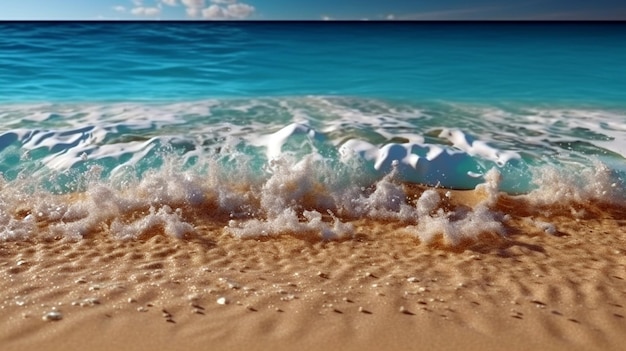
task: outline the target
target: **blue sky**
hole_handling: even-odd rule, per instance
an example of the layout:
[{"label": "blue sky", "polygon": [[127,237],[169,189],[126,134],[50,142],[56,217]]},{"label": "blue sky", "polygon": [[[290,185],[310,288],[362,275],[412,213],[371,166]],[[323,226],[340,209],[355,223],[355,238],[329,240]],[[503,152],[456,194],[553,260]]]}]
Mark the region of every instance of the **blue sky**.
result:
[{"label": "blue sky", "polygon": [[532,19],[581,20],[626,19],[626,2],[622,0],[538,0],[516,1],[474,0],[319,0],[312,1],[297,0],[1,0],[0,5],[0,20],[84,20],[107,19],[221,20],[225,19],[230,20],[250,19],[255,20],[358,20],[362,19],[377,20],[482,20],[498,19],[503,20]]}]

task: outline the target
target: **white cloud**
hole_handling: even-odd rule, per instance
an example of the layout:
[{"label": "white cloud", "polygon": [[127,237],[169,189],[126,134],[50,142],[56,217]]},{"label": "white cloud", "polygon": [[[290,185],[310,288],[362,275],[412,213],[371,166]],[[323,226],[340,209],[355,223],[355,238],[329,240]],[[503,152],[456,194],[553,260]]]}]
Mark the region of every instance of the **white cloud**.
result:
[{"label": "white cloud", "polygon": [[325,15],[323,15],[322,17],[321,15],[321,19],[324,21],[328,21],[333,20],[333,18],[329,16]]},{"label": "white cloud", "polygon": [[202,14],[203,18],[210,19],[226,19],[226,13],[224,9],[224,8],[214,4],[203,10],[202,9]]},{"label": "white cloud", "polygon": [[247,4],[241,3],[235,3],[237,4],[232,4],[228,5],[227,10],[228,13],[230,17],[237,19],[243,19],[249,17],[255,10],[256,9],[252,6]]},{"label": "white cloud", "polygon": [[144,7],[140,6],[132,9],[130,10],[131,14],[138,16],[142,16],[153,17],[158,16],[161,12],[161,8],[159,7]]},{"label": "white cloud", "polygon": [[188,8],[187,7],[186,12],[189,17],[197,17],[200,13],[201,12],[199,8]]},{"label": "white cloud", "polygon": [[157,7],[152,7],[148,8],[145,8],[144,12],[146,16],[158,16],[161,12],[161,8]]},{"label": "white cloud", "polygon": [[202,18],[210,20],[230,20],[235,19],[235,20],[248,18],[256,9],[252,6],[247,4],[241,3],[232,3],[227,6],[222,6],[215,4],[213,4],[206,8],[202,10]]},{"label": "white cloud", "polygon": [[187,7],[190,8],[198,8],[196,9],[203,8],[205,5],[205,1],[203,0],[181,0],[182,4]]},{"label": "white cloud", "polygon": [[181,3],[186,7],[186,11],[187,15],[194,18],[199,16],[202,11],[202,9],[205,5],[205,1],[203,0],[181,0]]},{"label": "white cloud", "polygon": [[157,4],[152,6],[143,0],[130,0],[134,5],[132,9],[127,9],[122,6],[117,6],[113,8],[118,12],[128,12],[136,16],[143,16],[152,17],[159,16],[164,11],[175,11],[166,8],[182,5],[186,13],[189,17],[196,18],[200,17],[204,19],[213,20],[236,20],[245,19],[249,17],[256,11],[255,7],[248,4],[239,2],[239,0],[154,0],[148,1]]},{"label": "white cloud", "polygon": [[124,6],[118,5],[119,6],[114,6],[113,9],[114,11],[122,13],[126,12],[126,8]]},{"label": "white cloud", "polygon": [[389,20],[395,20],[395,16],[394,14],[390,14],[386,16],[386,19]]}]

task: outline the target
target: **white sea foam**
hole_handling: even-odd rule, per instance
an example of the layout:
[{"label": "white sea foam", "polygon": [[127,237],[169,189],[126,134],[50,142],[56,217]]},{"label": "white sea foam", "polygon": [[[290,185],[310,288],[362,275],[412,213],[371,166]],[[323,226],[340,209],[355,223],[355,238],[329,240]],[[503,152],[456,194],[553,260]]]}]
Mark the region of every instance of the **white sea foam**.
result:
[{"label": "white sea foam", "polygon": [[518,153],[511,151],[505,151],[499,150],[489,145],[485,141],[476,140],[471,136],[457,129],[452,130],[447,128],[442,130],[439,137],[449,140],[453,145],[471,156],[476,156],[493,161],[499,166],[503,166],[512,160],[516,160],[521,158]]},{"label": "white sea foam", "polygon": [[[158,209],[150,204],[148,211],[144,211],[151,200],[140,197],[138,193],[126,195],[104,185],[97,185],[89,189],[85,194],[86,198],[71,202],[64,211],[59,222],[51,226],[51,231],[54,235],[65,237],[72,240],[78,240],[90,233],[108,229],[113,235],[122,239],[136,238],[146,234],[150,230],[163,230],[164,234],[180,237],[195,230],[191,225],[181,220],[181,209],[173,210],[164,202],[159,202]],[[125,215],[131,215],[136,212],[143,214],[137,220],[124,220]]]},{"label": "white sea foam", "polygon": [[[359,230],[350,222],[360,219],[400,222],[425,243],[441,238],[452,245],[486,234],[505,235],[506,215],[493,210],[501,190],[520,194],[535,207],[595,201],[619,205],[625,203],[626,145],[626,124],[620,111],[504,108],[443,104],[423,106],[364,99],[321,97],[213,100],[178,103],[144,104],[136,103],[0,106],[0,170],[5,178],[0,191],[0,240],[20,240],[44,233],[76,240],[102,230],[120,238],[130,239],[158,233],[180,237],[194,233],[198,219],[221,220],[231,234],[241,237],[303,233],[329,239],[350,237]],[[404,189],[405,182],[463,189],[475,189],[486,198],[471,208],[448,208],[435,190],[427,190],[416,199],[409,198]]]},{"label": "white sea foam", "polygon": [[417,201],[416,207],[419,218],[418,224],[407,228],[408,231],[413,233],[419,237],[421,241],[428,244],[434,241],[437,237],[441,236],[445,244],[453,246],[457,245],[465,240],[476,240],[481,234],[496,235],[506,235],[504,221],[506,217],[490,208],[497,202],[500,173],[493,169],[486,174],[486,183],[480,185],[481,189],[485,194],[485,198],[471,209],[459,209],[455,211],[447,212],[438,206],[441,200],[439,194],[434,190],[426,190]]},{"label": "white sea foam", "polygon": [[410,223],[416,221],[417,217],[415,208],[407,203],[407,196],[401,185],[394,181],[395,173],[391,173],[376,183],[375,189],[372,193],[349,196],[347,198],[352,199],[349,209],[346,213],[353,217],[360,217],[362,216],[375,219],[396,220]]},{"label": "white sea foam", "polygon": [[235,235],[242,238],[275,235],[287,233],[294,233],[298,235],[320,235],[324,240],[345,238],[351,236],[355,230],[350,223],[343,223],[334,217],[332,225],[322,221],[322,216],[320,212],[314,211],[304,211],[302,215],[305,218],[302,221],[293,209],[287,208],[278,214],[265,220],[254,219],[244,222],[231,221],[228,226],[228,230]]},{"label": "white sea foam", "polygon": [[[266,147],[266,155],[268,160],[272,161],[280,158],[283,153],[283,147],[290,141],[302,136],[309,145],[314,141],[320,142],[324,141],[322,135],[307,125],[302,123],[292,123],[276,132],[263,137],[257,143]],[[310,145],[313,147],[313,151],[315,152],[314,146]],[[302,146],[302,140],[299,145]]]},{"label": "white sea foam", "polygon": [[431,216],[421,217],[418,225],[412,229],[422,242],[427,244],[433,242],[434,239],[441,235],[445,244],[452,246],[458,245],[465,240],[476,240],[481,234],[491,234],[504,235],[505,232],[502,220],[497,218],[497,213],[490,210],[485,206],[479,206],[470,211],[462,213],[457,212],[451,213],[447,213],[440,211]]},{"label": "white sea foam", "polygon": [[111,233],[116,236],[123,239],[131,239],[143,236],[153,230],[163,229],[164,234],[178,238],[182,238],[186,234],[195,232],[194,228],[191,224],[184,222],[181,218],[182,211],[178,209],[174,212],[169,206],[165,205],[157,210],[153,207],[150,207],[149,214],[131,223],[125,223],[118,218],[114,218],[110,226]]},{"label": "white sea foam", "polygon": [[360,140],[351,140],[342,145],[340,152],[344,160],[356,156],[362,159],[376,171],[378,175],[382,176],[391,172],[392,168],[396,168],[399,176],[403,180],[409,182],[462,189],[472,189],[481,182],[481,167],[468,153],[443,147],[438,145],[430,145],[411,143],[398,144],[392,143],[379,147]]},{"label": "white sea foam", "polygon": [[626,200],[626,194],[625,189],[626,181],[604,164],[597,162],[593,168],[588,168],[576,169],[575,171],[557,168],[553,166],[545,166],[536,169],[533,179],[538,186],[538,188],[523,196],[533,203],[539,205],[552,205],[558,203],[568,204],[569,203],[584,203],[592,200],[612,204],[623,204]]}]

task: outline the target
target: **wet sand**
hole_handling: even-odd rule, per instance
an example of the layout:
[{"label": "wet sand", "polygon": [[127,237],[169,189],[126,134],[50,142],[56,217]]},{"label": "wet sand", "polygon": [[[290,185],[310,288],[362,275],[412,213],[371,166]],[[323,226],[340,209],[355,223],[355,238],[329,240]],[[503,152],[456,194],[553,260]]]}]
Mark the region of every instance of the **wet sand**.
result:
[{"label": "wet sand", "polygon": [[[623,209],[598,206],[542,209],[524,207],[522,200],[504,197],[499,201],[496,209],[511,216],[506,222],[506,236],[485,235],[478,240],[449,248],[438,240],[427,246],[406,230],[406,224],[354,219],[355,237],[334,242],[294,235],[253,239],[238,239],[223,230],[225,223],[198,217],[195,234],[177,240],[158,231],[136,240],[118,240],[98,231],[77,242],[52,238],[0,243],[0,344],[3,350],[66,350],[70,349],[181,350],[227,349],[238,350],[310,350],[323,348],[353,350],[409,349],[524,350],[619,350],[626,342],[626,215]],[[466,192],[457,194],[458,201],[471,205],[478,195]]]}]

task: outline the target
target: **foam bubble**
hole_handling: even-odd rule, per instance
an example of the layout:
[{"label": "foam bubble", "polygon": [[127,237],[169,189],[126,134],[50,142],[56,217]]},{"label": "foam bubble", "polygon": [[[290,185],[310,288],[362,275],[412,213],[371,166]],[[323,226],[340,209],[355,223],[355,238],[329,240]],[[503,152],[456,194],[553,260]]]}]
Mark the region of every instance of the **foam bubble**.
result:
[{"label": "foam bubble", "polygon": [[344,217],[351,218],[368,218],[380,220],[391,220],[404,221],[408,223],[413,223],[416,219],[415,209],[408,203],[407,195],[401,183],[396,180],[395,172],[393,172],[368,187],[357,186],[358,184],[342,187],[335,187],[332,198],[333,197],[337,213]]},{"label": "foam bubble", "polygon": [[473,241],[483,234],[495,234],[501,236],[505,234],[505,230],[502,221],[497,218],[497,214],[482,204],[470,211],[459,211],[452,213],[446,213],[442,210],[437,211],[434,215],[420,217],[418,225],[408,229],[419,237],[421,241],[427,244],[432,243],[438,236],[442,236],[443,240],[446,245],[455,246],[465,241]]},{"label": "foam bubble", "polygon": [[503,236],[506,232],[503,224],[504,216],[491,209],[496,203],[499,192],[498,188],[500,176],[498,170],[492,169],[486,175],[486,183],[479,185],[479,192],[483,192],[485,196],[477,205],[470,209],[460,208],[454,211],[446,212],[439,206],[441,199],[438,193],[432,189],[425,191],[417,201],[416,207],[419,218],[418,226],[413,226],[407,229],[415,234],[426,244],[432,243],[440,235],[446,245],[455,246],[465,241],[473,241],[483,234]]},{"label": "foam bubble", "polygon": [[560,203],[564,205],[575,203],[584,203],[592,200],[604,203],[619,204],[626,202],[626,182],[622,176],[600,162],[596,162],[594,168],[584,168],[576,167],[575,170],[558,168],[551,166],[545,166],[536,169],[533,179],[539,188],[524,196],[532,203],[538,205],[552,205]]},{"label": "foam bubble", "polygon": [[182,238],[186,234],[195,232],[194,227],[188,223],[184,222],[181,218],[182,211],[178,209],[174,212],[169,206],[165,205],[157,210],[151,206],[148,214],[137,220],[129,223],[125,223],[118,218],[114,218],[110,228],[111,233],[117,237],[123,239],[131,239],[147,235],[151,231],[155,231],[162,230],[164,234],[178,238]]},{"label": "foam bubble", "polygon": [[322,214],[316,211],[303,211],[302,215],[304,220],[300,220],[294,209],[288,208],[281,212],[270,217],[265,220],[254,219],[243,222],[234,221],[230,221],[227,229],[235,235],[242,238],[286,234],[292,233],[299,236],[308,235],[319,236],[323,239],[327,240],[332,239],[338,239],[353,236],[354,228],[350,223],[343,223],[337,218],[333,218],[333,223],[330,225],[322,220]]}]

